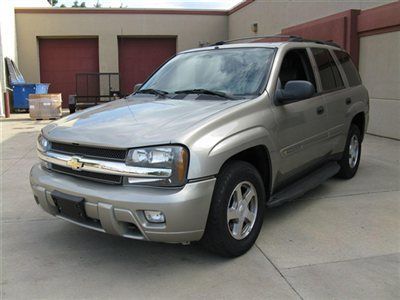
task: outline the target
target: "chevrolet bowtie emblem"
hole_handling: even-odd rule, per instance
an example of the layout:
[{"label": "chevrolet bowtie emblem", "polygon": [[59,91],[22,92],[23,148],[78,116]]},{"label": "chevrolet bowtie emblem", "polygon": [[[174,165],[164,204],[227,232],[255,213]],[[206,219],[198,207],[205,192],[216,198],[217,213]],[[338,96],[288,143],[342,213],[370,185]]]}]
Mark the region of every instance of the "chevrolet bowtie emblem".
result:
[{"label": "chevrolet bowtie emblem", "polygon": [[74,170],[80,170],[83,166],[85,164],[80,161],[80,157],[77,157],[76,156],[72,157],[68,162],[67,160],[67,166],[71,167]]}]

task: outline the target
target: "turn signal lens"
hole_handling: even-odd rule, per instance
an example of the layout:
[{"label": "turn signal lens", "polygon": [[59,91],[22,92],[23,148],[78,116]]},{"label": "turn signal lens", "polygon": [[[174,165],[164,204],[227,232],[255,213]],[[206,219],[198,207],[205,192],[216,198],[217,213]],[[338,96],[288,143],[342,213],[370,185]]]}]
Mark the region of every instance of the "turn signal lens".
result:
[{"label": "turn signal lens", "polygon": [[186,178],[186,174],[188,161],[188,155],[187,151],[183,148],[182,147],[180,154],[180,156],[178,157],[176,169],[177,173],[176,175],[177,179],[179,182],[183,182]]}]

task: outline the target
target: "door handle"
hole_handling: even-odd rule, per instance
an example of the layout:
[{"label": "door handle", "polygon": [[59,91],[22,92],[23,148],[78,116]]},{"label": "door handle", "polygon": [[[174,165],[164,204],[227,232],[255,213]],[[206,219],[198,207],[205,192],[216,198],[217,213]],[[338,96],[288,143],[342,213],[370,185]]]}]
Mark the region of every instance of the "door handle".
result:
[{"label": "door handle", "polygon": [[316,109],[318,115],[320,115],[324,113],[324,107],[322,106],[317,107],[317,111]]},{"label": "door handle", "polygon": [[350,105],[352,101],[353,100],[349,97],[348,99],[347,97],[345,101],[346,105]]}]

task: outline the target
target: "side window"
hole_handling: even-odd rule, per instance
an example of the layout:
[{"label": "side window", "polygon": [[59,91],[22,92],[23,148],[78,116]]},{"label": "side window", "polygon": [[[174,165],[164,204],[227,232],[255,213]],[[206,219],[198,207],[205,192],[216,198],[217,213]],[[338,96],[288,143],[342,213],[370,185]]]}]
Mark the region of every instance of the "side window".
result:
[{"label": "side window", "polygon": [[358,72],[355,66],[350,57],[346,52],[335,50],[334,52],[340,63],[346,75],[348,82],[351,87],[356,86],[361,84],[361,80]]},{"label": "side window", "polygon": [[316,48],[312,48],[312,52],[314,56],[319,72],[321,78],[321,82],[323,91],[329,91],[344,87],[344,84],[339,71],[330,53],[327,49]]},{"label": "side window", "polygon": [[279,74],[280,87],[278,82],[278,88],[284,88],[287,82],[293,80],[302,80],[311,82],[316,90],[315,79],[314,74],[312,68],[306,49],[295,49],[287,52],[284,57]]}]

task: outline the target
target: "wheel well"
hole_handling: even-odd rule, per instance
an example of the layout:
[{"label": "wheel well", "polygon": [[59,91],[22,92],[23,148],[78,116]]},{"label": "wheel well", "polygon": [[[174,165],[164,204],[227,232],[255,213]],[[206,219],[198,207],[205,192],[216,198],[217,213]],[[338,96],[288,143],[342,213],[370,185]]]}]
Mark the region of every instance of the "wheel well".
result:
[{"label": "wheel well", "polygon": [[258,171],[264,183],[266,195],[268,200],[270,192],[271,180],[271,165],[270,158],[268,150],[265,146],[260,145],[245,150],[236,154],[228,159],[224,164],[224,165],[231,161],[239,160],[247,162],[254,166]]},{"label": "wheel well", "polygon": [[363,112],[362,112],[360,113],[359,113],[353,117],[351,124],[353,124],[357,125],[361,132],[361,136],[363,140],[364,135],[365,125],[365,116]]}]

